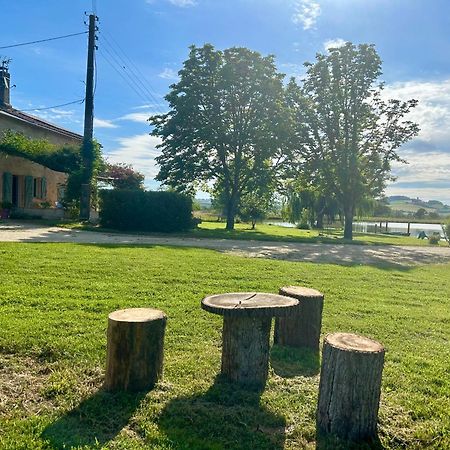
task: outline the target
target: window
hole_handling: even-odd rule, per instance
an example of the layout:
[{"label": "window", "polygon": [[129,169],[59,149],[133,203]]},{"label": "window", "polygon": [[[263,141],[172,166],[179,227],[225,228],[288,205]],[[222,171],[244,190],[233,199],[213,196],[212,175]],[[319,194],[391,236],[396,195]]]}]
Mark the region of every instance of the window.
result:
[{"label": "window", "polygon": [[42,197],[42,178],[34,178],[33,181],[33,197],[41,199]]}]

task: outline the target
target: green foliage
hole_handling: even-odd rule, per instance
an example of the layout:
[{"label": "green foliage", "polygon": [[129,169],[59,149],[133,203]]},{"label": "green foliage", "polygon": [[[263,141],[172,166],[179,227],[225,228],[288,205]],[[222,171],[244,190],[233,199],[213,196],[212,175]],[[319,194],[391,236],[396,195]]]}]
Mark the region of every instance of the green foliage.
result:
[{"label": "green foliage", "polygon": [[[0,151],[12,155],[22,157],[43,165],[53,170],[68,173],[68,178],[66,192],[66,196],[64,202],[66,206],[77,208],[81,194],[81,184],[92,177],[95,179],[96,175],[102,170],[104,164],[101,155],[101,147],[99,143],[94,141],[93,145],[83,146],[79,147],[73,146],[64,146],[62,147],[54,145],[45,140],[31,139],[20,133],[8,130],[3,133],[0,140]],[[89,155],[91,162],[87,167],[83,167],[83,155]],[[97,196],[96,187],[94,184],[92,194],[93,202],[95,205]]]},{"label": "green foliage", "polygon": [[265,218],[270,207],[270,203],[271,199],[268,195],[262,195],[257,192],[248,194],[242,198],[240,203],[239,210],[239,216],[241,220],[247,222],[251,222],[252,225],[252,229],[255,229],[256,223],[263,220]]},{"label": "green foliage", "polygon": [[309,220],[310,218],[310,213],[308,209],[309,208],[304,208],[301,213],[297,224],[297,228],[303,230],[308,230],[311,228]]},{"label": "green foliage", "polygon": [[100,222],[103,227],[121,230],[167,232],[172,232],[186,230],[192,227],[192,200],[189,196],[173,192],[157,192],[137,190],[101,190],[100,195],[101,199]]},{"label": "green foliage", "polygon": [[22,157],[43,165],[53,170],[62,172],[71,173],[77,170],[81,167],[81,155],[80,148],[75,146],[70,146],[60,147],[52,144],[45,140],[31,139],[20,133],[8,130],[3,133],[0,139],[0,151],[12,155]]},{"label": "green foliage", "polygon": [[109,185],[116,189],[133,190],[140,189],[144,189],[144,175],[137,171],[135,171],[131,165],[123,163],[117,163],[115,164],[106,162],[101,173],[101,179],[104,183]]},{"label": "green foliage", "polygon": [[329,54],[317,54],[315,63],[307,63],[307,75],[301,87],[292,79],[286,88],[286,97],[295,123],[292,142],[297,158],[299,171],[312,185],[321,187],[325,194],[331,194],[336,198],[345,217],[345,230],[346,238],[352,239],[352,222],[357,208],[364,198],[376,198],[382,194],[387,181],[391,180],[391,162],[402,161],[395,150],[418,133],[418,125],[403,118],[416,106],[417,101],[384,100],[382,95],[383,85],[376,82],[381,73],[381,61],[373,45],[355,45],[348,43],[342,47],[331,49]]},{"label": "green foliage", "polygon": [[434,245],[438,245],[440,240],[440,234],[438,233],[434,233],[429,236],[428,235],[428,240],[429,244]]},{"label": "green foliage", "polygon": [[213,182],[216,192],[222,191],[227,217],[227,227],[232,230],[241,197],[250,193],[255,179],[260,184],[272,182],[286,162],[284,144],[287,138],[287,118],[283,100],[282,75],[277,72],[273,56],[262,57],[259,53],[243,48],[231,48],[221,52],[208,44],[200,48],[193,46],[180,74],[180,81],[171,86],[171,91],[166,97],[171,109],[167,114],[149,118],[154,127],[153,134],[161,137],[163,141],[160,146],[162,153],[157,159],[160,169],[157,179],[177,190],[192,193],[199,184]]},{"label": "green foliage", "polygon": [[414,218],[419,219],[424,219],[427,214],[427,210],[423,208],[419,208],[414,214]]}]

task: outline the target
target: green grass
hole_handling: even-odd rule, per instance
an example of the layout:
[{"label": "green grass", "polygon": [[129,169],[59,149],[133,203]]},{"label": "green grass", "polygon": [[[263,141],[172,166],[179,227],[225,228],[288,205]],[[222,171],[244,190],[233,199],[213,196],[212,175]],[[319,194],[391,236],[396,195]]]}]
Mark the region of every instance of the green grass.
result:
[{"label": "green grass", "polygon": [[[257,224],[255,230],[252,230],[250,225],[246,223],[236,223],[234,231],[227,231],[223,222],[209,222],[205,221],[200,224],[198,228],[190,233],[192,236],[206,238],[216,238],[246,240],[252,239],[263,241],[270,241],[312,243],[337,244],[370,245],[396,245],[419,246],[429,246],[428,240],[421,240],[413,237],[405,236],[391,235],[368,233],[353,233],[354,238],[353,241],[344,240],[342,231],[333,229],[319,230],[302,230],[295,228],[291,228],[265,224]],[[442,239],[439,245],[447,245]]]},{"label": "green grass", "polygon": [[[314,418],[318,387],[318,359],[307,351],[274,348],[271,357],[271,373],[265,390],[262,394],[237,388],[215,378],[220,369],[221,319],[200,309],[200,300],[207,294],[231,291],[259,291],[276,292],[280,286],[290,284],[311,286],[326,293],[322,332],[340,331],[357,332],[381,341],[387,348],[380,413],[380,445],[390,449],[450,448],[450,382],[449,349],[450,265],[395,270],[384,267],[345,266],[240,258],[206,250],[182,248],[51,244],[0,244],[0,449],[100,448],[129,449],[281,449],[316,448]],[[165,380],[146,395],[111,395],[101,391],[105,359],[107,314],[116,308],[151,306],[164,310],[169,317],[165,345]],[[329,448],[339,448],[334,442]],[[343,443],[341,449],[351,448]]]},{"label": "green grass", "polygon": [[[422,240],[412,237],[395,235],[391,235],[368,233],[354,233],[353,241],[344,240],[342,230],[331,229],[321,230],[302,230],[295,228],[291,228],[265,224],[257,224],[256,229],[252,230],[250,224],[246,223],[235,223],[235,230],[229,231],[225,229],[226,224],[223,222],[211,221],[203,221],[196,229],[186,233],[176,234],[148,233],[134,233],[130,232],[130,234],[145,234],[157,236],[179,236],[197,238],[224,239],[249,240],[284,242],[363,245],[394,245],[417,246],[430,246],[428,240]],[[73,229],[83,229],[89,231],[99,231],[116,232],[118,231],[112,230],[77,222],[63,222],[52,224]],[[439,242],[439,246],[448,246],[444,239]],[[50,225],[47,221],[46,225]]]}]

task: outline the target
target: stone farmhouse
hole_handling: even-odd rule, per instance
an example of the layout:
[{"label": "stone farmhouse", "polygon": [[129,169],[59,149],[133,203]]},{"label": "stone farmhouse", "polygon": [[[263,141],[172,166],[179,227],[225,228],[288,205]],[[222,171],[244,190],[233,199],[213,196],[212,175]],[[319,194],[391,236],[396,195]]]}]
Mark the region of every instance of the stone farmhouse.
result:
[{"label": "stone farmhouse", "polygon": [[[12,203],[13,207],[18,211],[36,216],[49,216],[44,213],[43,206],[54,208],[64,196],[64,188],[68,177],[66,173],[54,171],[44,166],[21,157],[13,156],[0,152],[0,203]],[[31,139],[44,139],[53,144],[62,146],[69,145],[81,146],[82,136],[11,107],[10,98],[10,75],[7,67],[3,64],[0,68],[0,134],[7,130],[21,133]]]}]

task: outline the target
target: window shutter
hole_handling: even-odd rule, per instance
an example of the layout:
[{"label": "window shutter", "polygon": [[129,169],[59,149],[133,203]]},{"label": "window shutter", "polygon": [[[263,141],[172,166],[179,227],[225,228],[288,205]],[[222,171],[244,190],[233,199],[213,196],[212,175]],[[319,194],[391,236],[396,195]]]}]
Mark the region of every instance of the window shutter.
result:
[{"label": "window shutter", "polygon": [[47,199],[47,182],[46,177],[42,177],[41,182],[41,198],[45,200]]},{"label": "window shutter", "polygon": [[31,207],[32,203],[33,195],[33,177],[31,176],[26,176],[25,179],[25,208],[27,208]]},{"label": "window shutter", "polygon": [[3,194],[2,201],[5,202],[12,202],[12,186],[13,178],[12,174],[8,172],[4,172],[3,175]]}]

